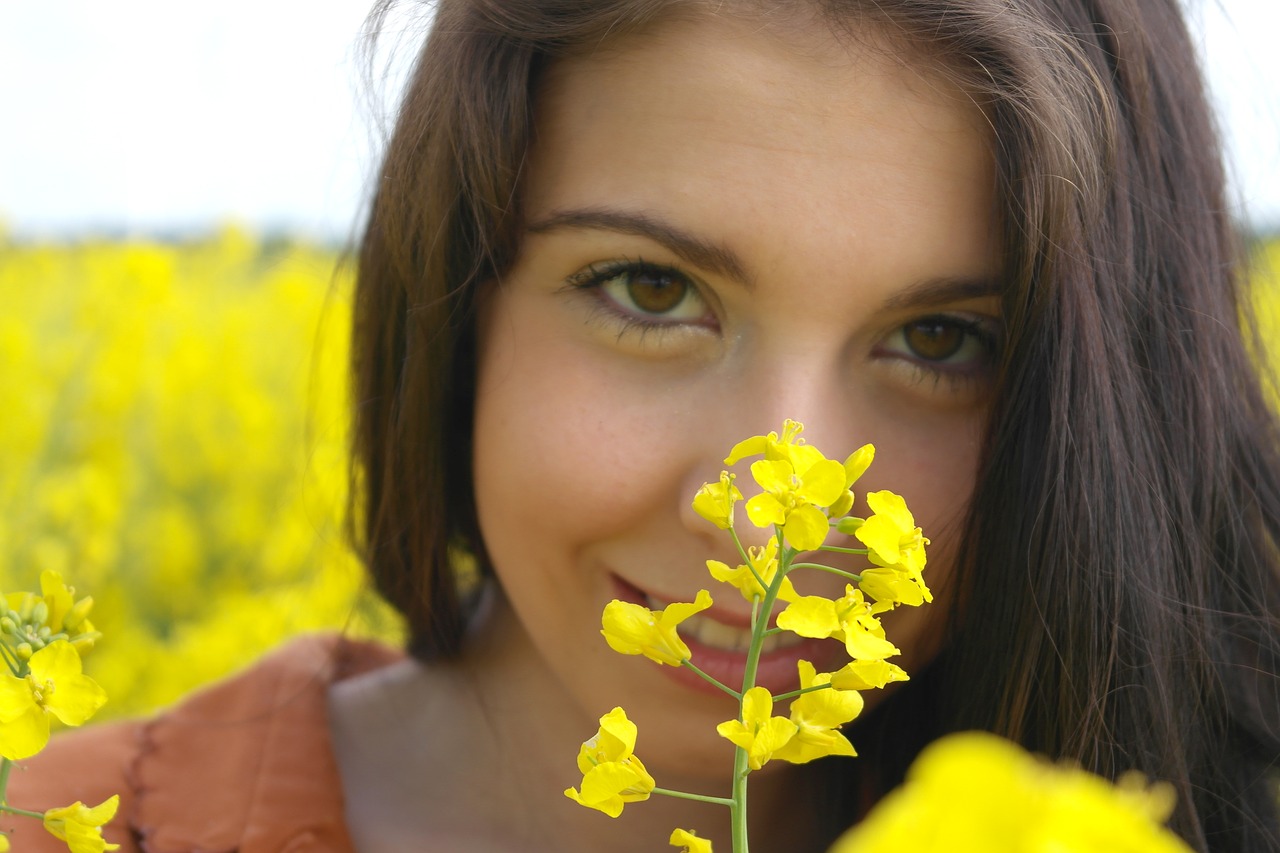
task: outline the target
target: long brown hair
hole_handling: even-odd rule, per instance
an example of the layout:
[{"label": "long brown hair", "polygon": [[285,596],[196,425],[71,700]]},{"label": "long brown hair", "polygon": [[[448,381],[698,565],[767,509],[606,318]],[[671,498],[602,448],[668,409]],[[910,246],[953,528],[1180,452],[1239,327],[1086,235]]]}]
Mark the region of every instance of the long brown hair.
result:
[{"label": "long brown hair", "polygon": [[[962,543],[960,597],[946,650],[928,671],[859,724],[860,769],[859,782],[831,786],[835,802],[884,793],[923,743],[948,731],[981,727],[1109,776],[1134,768],[1178,787],[1177,831],[1202,851],[1280,850],[1276,776],[1280,750],[1280,429],[1263,393],[1235,233],[1226,205],[1220,151],[1190,40],[1175,0],[808,0],[839,32],[875,26],[967,88],[992,123],[1007,260],[1005,296],[1006,345],[986,448]],[[701,6],[694,0],[442,0],[418,62],[389,145],[359,253],[354,338],[356,537],[379,591],[407,617],[411,652],[424,660],[458,653],[468,614],[453,572],[458,553],[486,558],[476,527],[470,477],[477,293],[514,259],[520,227],[518,193],[539,74],[548,63],[643,25],[671,8]]]}]

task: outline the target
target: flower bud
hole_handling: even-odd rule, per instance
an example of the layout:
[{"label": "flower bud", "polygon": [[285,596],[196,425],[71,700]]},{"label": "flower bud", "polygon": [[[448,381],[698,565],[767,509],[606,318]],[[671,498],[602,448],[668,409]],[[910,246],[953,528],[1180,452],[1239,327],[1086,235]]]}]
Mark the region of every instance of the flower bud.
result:
[{"label": "flower bud", "polygon": [[76,636],[70,642],[75,651],[83,657],[93,649],[97,639],[101,638],[101,632],[94,631]]},{"label": "flower bud", "polygon": [[15,652],[19,659],[26,661],[30,659],[34,652],[32,644],[25,642],[16,645]]},{"label": "flower bud", "polygon": [[41,624],[42,625],[48,621],[49,615],[49,609],[47,603],[41,598],[35,598],[36,603],[32,609],[29,617],[24,620],[29,623]]},{"label": "flower bud", "polygon": [[93,599],[90,595],[75,603],[68,613],[64,616],[63,625],[64,629],[70,633],[74,632],[84,621],[87,617],[93,606]]}]

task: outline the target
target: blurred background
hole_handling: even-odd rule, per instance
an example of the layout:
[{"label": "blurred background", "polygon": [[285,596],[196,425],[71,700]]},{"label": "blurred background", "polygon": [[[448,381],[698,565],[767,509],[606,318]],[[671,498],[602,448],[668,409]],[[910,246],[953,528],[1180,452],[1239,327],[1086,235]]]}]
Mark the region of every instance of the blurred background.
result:
[{"label": "blurred background", "polygon": [[[155,0],[0,3],[0,99],[7,119],[0,150],[0,590],[38,589],[41,570],[55,570],[96,602],[93,621],[106,635],[89,664],[112,698],[104,713],[132,713],[164,704],[298,631],[335,627],[397,640],[398,625],[363,589],[359,568],[344,546],[342,518],[346,497],[345,363],[350,273],[339,260],[364,211],[366,188],[403,79],[430,11],[410,2],[391,18],[375,53],[366,53],[365,0],[225,0],[209,5]],[[1273,57],[1280,7],[1274,0],[1192,1],[1191,14],[1230,151],[1237,219],[1254,240],[1259,297],[1268,308],[1280,298],[1280,67]]]}]

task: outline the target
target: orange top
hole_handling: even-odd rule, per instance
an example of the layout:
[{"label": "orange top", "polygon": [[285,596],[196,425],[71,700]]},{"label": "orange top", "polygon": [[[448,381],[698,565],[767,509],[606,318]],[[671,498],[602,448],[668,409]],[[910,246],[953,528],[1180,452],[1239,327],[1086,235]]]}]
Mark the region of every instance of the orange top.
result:
[{"label": "orange top", "polygon": [[[39,755],[18,763],[9,779],[8,804],[38,812],[79,800],[91,807],[119,793],[120,810],[103,832],[108,842],[121,844],[121,853],[304,853],[354,853],[345,825],[342,787],[331,744],[327,716],[327,688],[336,681],[389,664],[403,656],[390,648],[329,635],[312,635],[292,641],[238,675],[197,692],[172,709],[148,720],[110,723],[60,735]],[[67,853],[67,846],[30,818],[4,816],[1,828],[12,829],[13,850],[24,853]]]}]

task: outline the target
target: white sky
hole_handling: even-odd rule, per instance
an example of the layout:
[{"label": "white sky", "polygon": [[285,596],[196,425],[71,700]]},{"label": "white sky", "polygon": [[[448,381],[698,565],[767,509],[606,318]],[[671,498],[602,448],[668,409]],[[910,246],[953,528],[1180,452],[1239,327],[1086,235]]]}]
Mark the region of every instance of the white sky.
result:
[{"label": "white sky", "polygon": [[[155,0],[0,0],[0,113],[6,118],[0,134],[0,216],[14,232],[26,235],[74,234],[92,230],[168,233],[203,228],[224,220],[330,238],[347,237],[357,219],[376,134],[356,49],[369,0],[220,0],[214,3]],[[1274,55],[1280,15],[1278,0],[1194,0],[1194,28],[1204,36],[1211,80],[1228,133],[1245,215],[1260,228],[1280,229],[1280,64]],[[1230,6],[1228,21],[1218,4]]]}]

